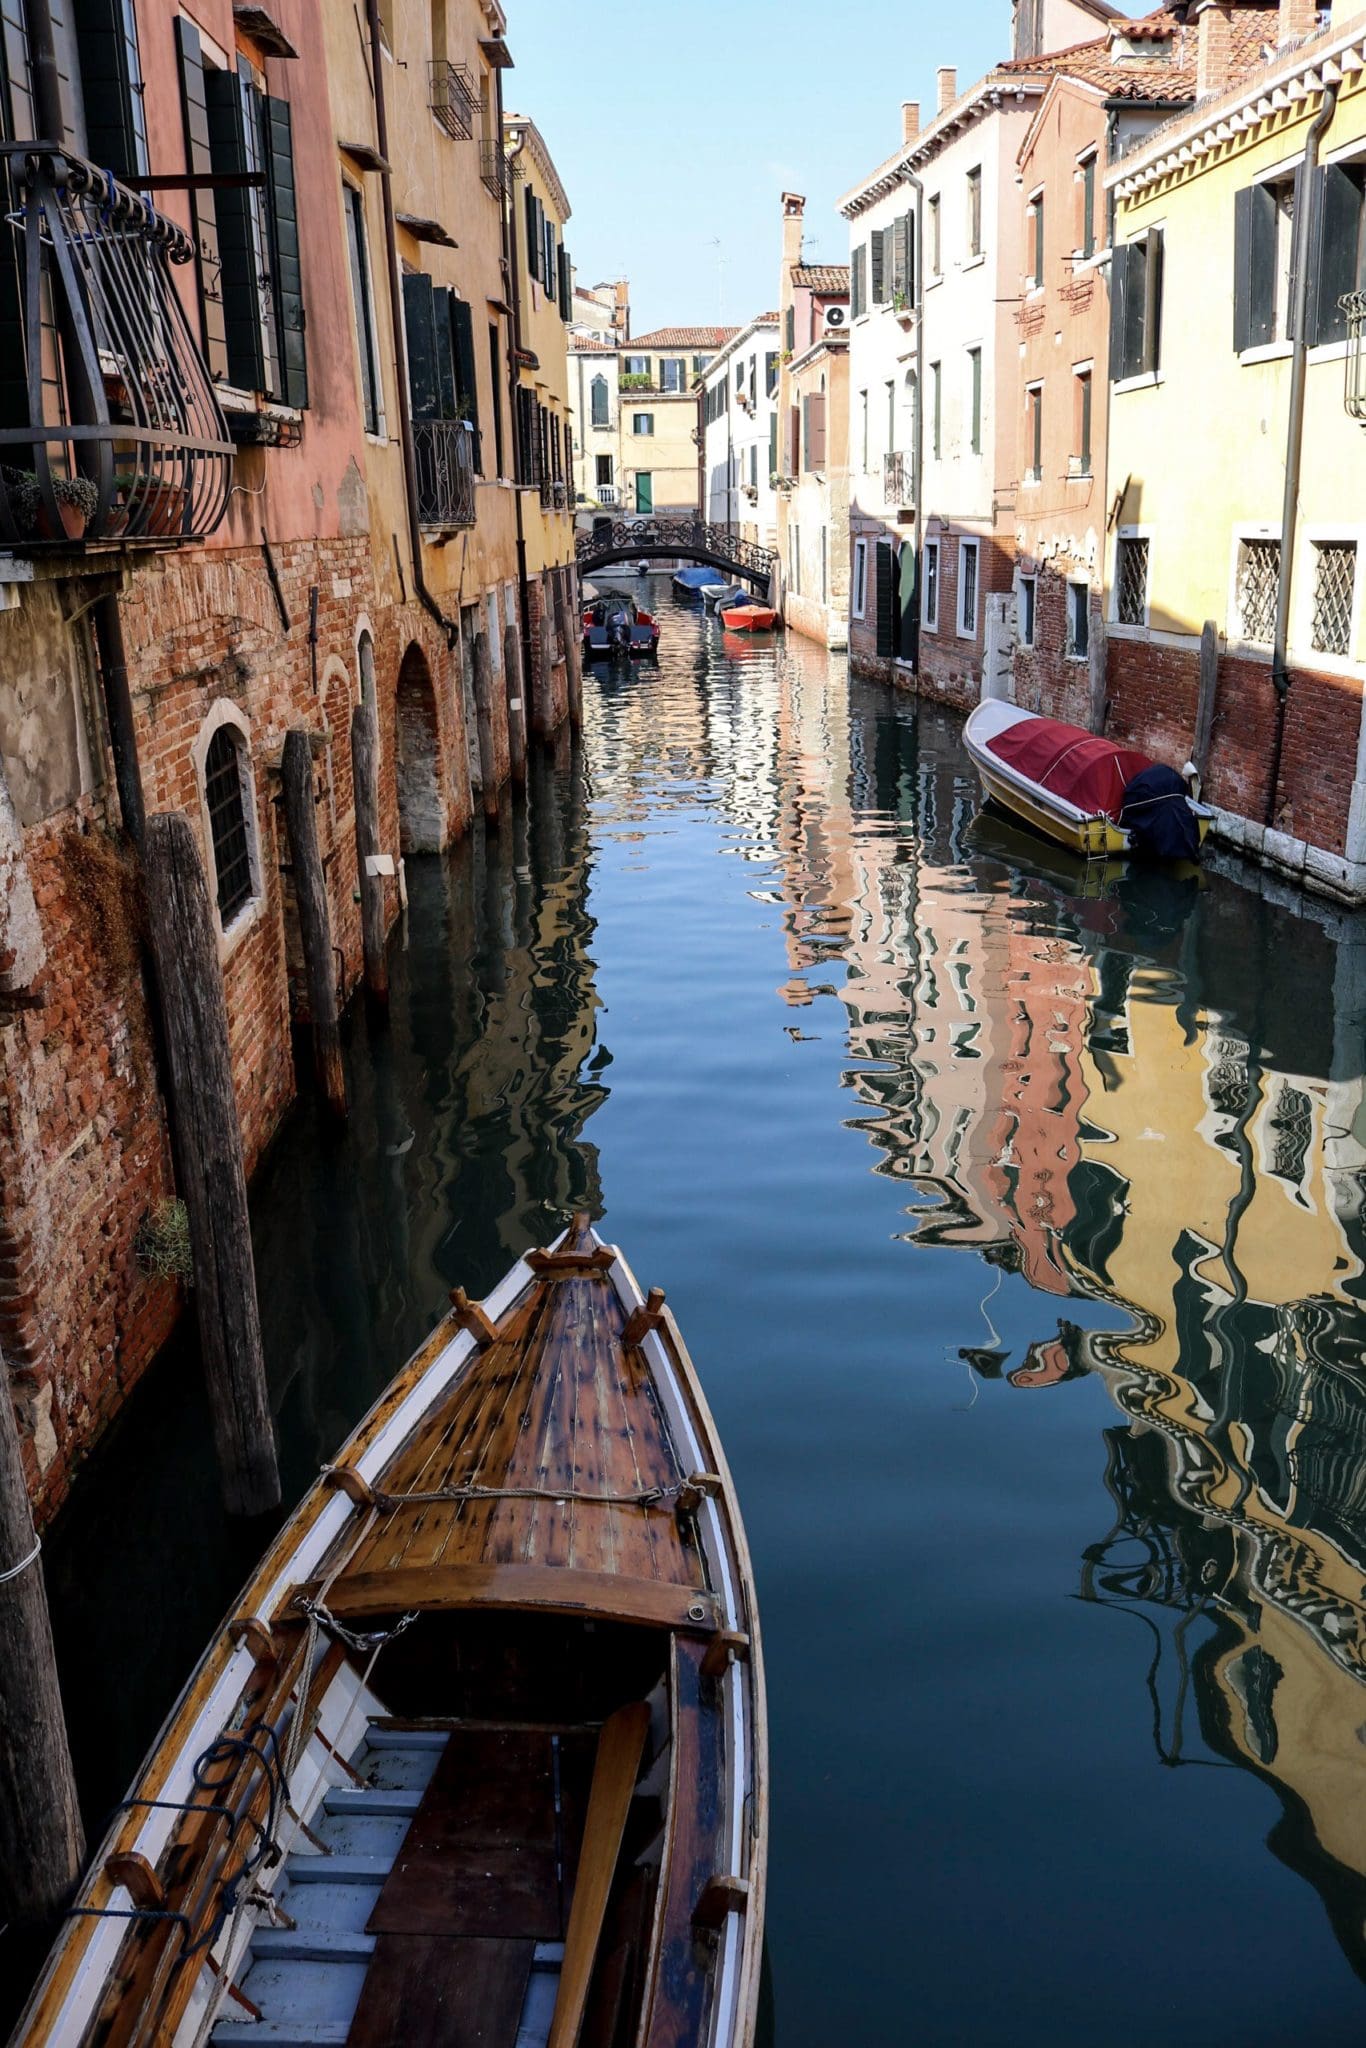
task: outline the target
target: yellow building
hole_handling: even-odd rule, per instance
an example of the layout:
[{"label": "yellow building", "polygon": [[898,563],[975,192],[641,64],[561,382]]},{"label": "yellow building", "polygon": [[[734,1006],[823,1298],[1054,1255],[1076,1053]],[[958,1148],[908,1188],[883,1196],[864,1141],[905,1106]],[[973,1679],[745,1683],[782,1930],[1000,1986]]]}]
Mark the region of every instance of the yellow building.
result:
[{"label": "yellow building", "polygon": [[596,337],[577,337],[571,345],[575,369],[569,392],[574,418],[574,471],[577,494],[586,505],[650,516],[695,518],[700,506],[699,406],[694,382],[715,355],[739,330],[733,327],[663,327],[612,347]]},{"label": "yellow building", "polygon": [[1354,422],[1366,412],[1358,335],[1340,300],[1366,284],[1366,11],[1361,0],[1336,0],[1324,29],[1306,0],[1211,0],[1198,12],[1198,103],[1113,163],[1105,180],[1114,206],[1107,580],[1109,730],[1175,763],[1194,757],[1226,838],[1349,900],[1366,896],[1366,735],[1362,715],[1366,627],[1362,605],[1366,443]]}]

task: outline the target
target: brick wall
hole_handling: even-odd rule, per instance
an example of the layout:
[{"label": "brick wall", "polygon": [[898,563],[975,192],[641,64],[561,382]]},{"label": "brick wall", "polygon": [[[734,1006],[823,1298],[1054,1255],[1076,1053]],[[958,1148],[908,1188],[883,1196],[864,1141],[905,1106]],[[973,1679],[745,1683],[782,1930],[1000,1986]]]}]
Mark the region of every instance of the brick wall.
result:
[{"label": "brick wall", "polygon": [[[1035,572],[1036,580],[1034,644],[1028,648],[1017,644],[1014,659],[1014,688],[1016,704],[1042,715],[1089,727],[1091,710],[1089,662],[1067,656],[1067,586],[1070,566],[1065,562],[1058,565],[1042,563]],[[1102,603],[1100,593],[1092,589],[1089,606],[1092,641],[1102,629]]]}]

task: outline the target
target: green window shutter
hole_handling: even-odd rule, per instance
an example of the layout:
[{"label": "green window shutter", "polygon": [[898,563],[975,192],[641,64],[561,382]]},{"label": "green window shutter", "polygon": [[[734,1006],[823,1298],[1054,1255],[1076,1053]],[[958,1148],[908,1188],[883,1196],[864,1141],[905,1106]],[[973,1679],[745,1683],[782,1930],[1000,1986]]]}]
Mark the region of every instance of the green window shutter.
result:
[{"label": "green window shutter", "polygon": [[785,321],[785,345],[790,354],[795,350],[795,306],[789,305],[786,310]]},{"label": "green window shutter", "polygon": [[482,475],[482,453],[472,307],[450,291],[449,302],[453,349],[456,416],[469,422],[473,435],[473,459],[475,472]]},{"label": "green window shutter", "polygon": [[877,229],[871,237],[870,276],[870,300],[875,305],[883,303],[886,297],[885,276],[885,241],[883,231]]},{"label": "green window shutter", "polygon": [[434,343],[434,369],[437,400],[437,417],[443,420],[458,418],[457,386],[451,301],[452,296],[448,288],[432,286],[432,312]]},{"label": "green window shutter", "polygon": [[273,256],[280,348],[280,398],[292,407],[305,408],[308,404],[308,381],[298,213],[292,145],[292,119],[288,101],[268,96],[264,103]]},{"label": "green window shutter", "polygon": [[526,263],[529,276],[539,277],[539,244],[538,240],[535,197],[529,186],[524,193],[524,211],[526,246]]},{"label": "green window shutter", "polygon": [[866,253],[865,245],[860,244],[851,252],[851,318],[858,318],[864,310],[864,273]]},{"label": "green window shutter", "polygon": [[895,653],[897,606],[896,577],[894,553],[891,543],[880,541],[876,545],[876,651],[879,656],[890,658]]},{"label": "green window shutter", "polygon": [[[28,405],[23,332],[23,306],[21,290],[22,246],[16,234],[0,229],[0,426],[20,426],[28,423]],[[21,0],[0,0],[0,137],[8,141],[34,133],[26,27]],[[8,170],[0,165],[0,210],[9,211],[15,203]]]},{"label": "green window shutter", "polygon": [[1143,371],[1155,374],[1160,368],[1164,262],[1164,231],[1160,228],[1151,228],[1146,239],[1145,286],[1145,325],[1144,344],[1140,366]]},{"label": "green window shutter", "polygon": [[558,256],[559,307],[563,319],[567,322],[572,318],[572,291],[570,258],[567,249],[561,244]]},{"label": "green window shutter", "polygon": [[145,175],[149,164],[136,24],[132,0],[78,0],[75,16],[75,36],[81,76],[88,154],[100,165],[110,167],[121,179]]},{"label": "green window shutter", "polygon": [[771,478],[777,475],[779,470],[778,429],[778,416],[776,410],[770,415],[769,424],[769,474]]},{"label": "green window shutter", "polygon": [[904,660],[913,658],[915,650],[915,630],[918,607],[918,581],[916,573],[917,560],[915,546],[907,539],[899,546],[897,562],[898,596],[896,626],[896,654]]},{"label": "green window shutter", "polygon": [[1127,320],[1128,262],[1131,244],[1118,244],[1113,248],[1110,272],[1110,314],[1109,373],[1112,380],[1119,381],[1127,375],[1125,348]]},{"label": "green window shutter", "polygon": [[[212,378],[223,379],[229,375],[221,258],[215,193],[207,188],[189,194],[196,249],[202,336],[206,361]],[[176,15],[175,25],[185,137],[187,169],[195,176],[210,176],[213,170],[201,46],[198,29],[183,15]]]},{"label": "green window shutter", "polygon": [[1311,192],[1309,224],[1308,343],[1313,346],[1346,339],[1347,319],[1338,304],[1339,297],[1361,288],[1360,238],[1363,209],[1363,185],[1361,168],[1355,165],[1331,164],[1317,170]]},{"label": "green window shutter", "polygon": [[[229,380],[240,389],[276,395],[277,375],[267,332],[264,299],[269,287],[266,250],[262,245],[263,212],[258,191],[246,187],[218,191],[217,214]],[[233,72],[209,69],[203,75],[213,171],[229,175],[248,175],[262,169],[260,137],[254,130],[257,94]]]},{"label": "green window shutter", "polygon": [[432,279],[422,272],[403,276],[404,317],[407,348],[409,390],[413,417],[422,420],[439,419],[441,391],[438,365],[436,317]]}]

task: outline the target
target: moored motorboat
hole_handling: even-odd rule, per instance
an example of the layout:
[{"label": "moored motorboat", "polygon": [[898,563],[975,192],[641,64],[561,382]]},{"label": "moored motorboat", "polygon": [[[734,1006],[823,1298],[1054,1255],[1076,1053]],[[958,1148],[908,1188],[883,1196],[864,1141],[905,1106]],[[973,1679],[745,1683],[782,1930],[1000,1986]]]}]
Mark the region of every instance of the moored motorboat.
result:
[{"label": "moored motorboat", "polygon": [[777,625],[778,615],[774,609],[747,600],[743,604],[723,606],[720,613],[726,630],[748,632],[773,630]]},{"label": "moored motorboat", "polygon": [[1056,842],[1082,855],[1120,857],[1134,854],[1181,860],[1196,857],[1213,814],[1191,795],[1181,774],[1135,749],[1064,722],[1046,718],[994,698],[975,706],[964,726],[964,742],[988,798]]},{"label": "moored motorboat", "polygon": [[697,566],[681,568],[675,572],[671,580],[675,592],[684,597],[697,597],[705,585],[715,580],[715,571],[706,567]]},{"label": "moored motorboat", "polygon": [[626,593],[608,592],[599,595],[593,604],[585,609],[582,616],[582,651],[585,659],[611,659],[619,657],[646,656],[657,654],[661,629],[658,622]]},{"label": "moored motorboat", "polygon": [[13,2040],[24,2045],[165,2044],[479,2042],[486,2048],[683,2043],[746,2048],[754,2036],[761,1960],[767,1821],[766,1724],[758,1623],[747,1545],[724,1457],[680,1333],[658,1290],[644,1298],[621,1254],[578,1217],[550,1251],[526,1254],[482,1305],[453,1294],[452,1308],[291,1516],[189,1683],[94,1859]]}]

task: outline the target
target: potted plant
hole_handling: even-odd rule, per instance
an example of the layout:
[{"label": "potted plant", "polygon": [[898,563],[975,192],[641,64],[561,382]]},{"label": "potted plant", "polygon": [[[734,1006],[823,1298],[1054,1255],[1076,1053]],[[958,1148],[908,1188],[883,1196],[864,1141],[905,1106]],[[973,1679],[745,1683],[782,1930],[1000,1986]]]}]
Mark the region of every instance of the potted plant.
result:
[{"label": "potted plant", "polygon": [[38,529],[44,538],[77,541],[84,537],[87,524],[98,508],[98,490],[93,481],[83,476],[59,476],[52,478],[52,487],[60,522],[60,531],[53,530],[50,516],[40,497],[38,509]]},{"label": "potted plant", "polygon": [[33,472],[0,465],[0,483],[3,487],[8,506],[9,515],[20,538],[31,537],[36,530],[40,505],[40,491],[37,478]]}]

